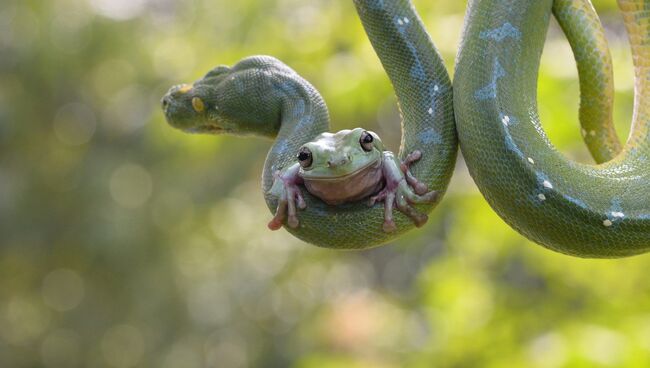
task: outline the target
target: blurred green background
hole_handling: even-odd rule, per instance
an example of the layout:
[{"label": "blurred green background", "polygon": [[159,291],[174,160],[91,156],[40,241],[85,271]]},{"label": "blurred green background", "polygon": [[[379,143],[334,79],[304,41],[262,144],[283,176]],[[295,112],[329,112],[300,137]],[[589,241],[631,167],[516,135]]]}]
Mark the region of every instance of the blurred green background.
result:
[{"label": "blurred green background", "polygon": [[[284,231],[270,232],[265,225],[270,218],[259,187],[263,159],[271,143],[265,140],[186,135],[165,125],[158,101],[170,85],[195,80],[218,63],[231,64],[250,54],[270,54],[282,59],[318,87],[330,105],[335,130],[360,125],[379,132],[392,149],[398,149],[399,118],[391,88],[363,32],[350,1],[302,0],[2,0],[0,7],[0,367],[227,367],[650,367],[650,256],[619,260],[584,260],[553,253],[527,241],[504,224],[480,196],[461,160],[446,198],[425,226],[390,245],[366,251],[346,252],[320,249],[295,240]],[[539,88],[541,114],[552,140],[564,153],[584,162],[590,162],[577,125],[578,85],[570,48],[556,24],[552,25],[544,55]],[[633,88],[631,59],[625,34],[614,0],[593,1],[605,22],[614,57],[617,89],[616,116],[621,137],[629,130]],[[452,70],[466,3],[462,1],[418,0],[416,4],[432,36]]]}]

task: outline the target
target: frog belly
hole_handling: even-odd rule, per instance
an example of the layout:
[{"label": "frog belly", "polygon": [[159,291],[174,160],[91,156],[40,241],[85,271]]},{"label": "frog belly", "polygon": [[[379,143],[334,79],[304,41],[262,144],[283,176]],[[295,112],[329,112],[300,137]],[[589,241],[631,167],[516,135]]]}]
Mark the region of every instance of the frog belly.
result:
[{"label": "frog belly", "polygon": [[305,186],[310,193],[318,197],[328,204],[332,205],[336,205],[347,202],[351,202],[359,200],[378,192],[383,187],[384,183],[382,169],[381,165],[373,165],[373,166],[352,174],[343,177],[333,178],[320,178],[316,179],[310,178],[303,178]]}]

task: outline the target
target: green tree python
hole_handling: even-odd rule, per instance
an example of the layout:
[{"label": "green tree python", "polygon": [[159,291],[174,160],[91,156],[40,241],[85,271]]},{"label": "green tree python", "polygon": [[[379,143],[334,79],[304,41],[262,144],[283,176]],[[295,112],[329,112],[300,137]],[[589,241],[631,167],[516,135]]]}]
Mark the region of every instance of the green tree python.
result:
[{"label": "green tree python", "polygon": [[[626,145],[621,147],[611,121],[612,80],[611,63],[601,25],[589,0],[470,0],[457,62],[453,88],[442,61],[409,0],[354,0],[357,12],[372,44],[394,88],[402,116],[402,141],[397,159],[385,153],[384,188],[366,184],[379,171],[370,171],[365,163],[375,150],[384,151],[376,134],[359,129],[330,134],[328,110],[318,91],[291,69],[273,57],[258,56],[245,59],[232,67],[218,66],[194,84],[173,86],[163,99],[164,114],[171,125],[187,132],[262,136],[276,139],[266,159],[261,185],[269,209],[275,216],[269,227],[283,226],[296,237],[318,246],[343,249],[361,249],[383,244],[422,224],[446,190],[455,164],[458,140],[471,175],[490,205],[509,225],[528,238],[552,250],[580,257],[621,257],[645,252],[650,245],[650,182],[649,107],[645,102],[650,76],[649,14],[650,2],[639,0],[619,0],[631,41],[636,71],[636,99],[632,132]],[[584,139],[598,165],[581,164],[568,160],[553,147],[540,125],[536,104],[537,73],[549,20],[553,12],[566,33],[576,56],[581,86],[580,118]],[[313,174],[321,171],[337,180],[328,194],[328,182]],[[364,181],[363,189],[349,194],[350,181]],[[350,176],[350,165],[367,170]],[[436,200],[420,200],[430,194],[435,194]],[[367,199],[369,191],[375,191],[369,204]],[[392,206],[400,208],[393,215]]]},{"label": "green tree python", "polygon": [[[262,177],[262,187],[269,209],[275,214],[280,199],[272,190],[277,171],[286,170],[295,164],[301,147],[329,129],[328,110],[322,98],[315,88],[287,66],[272,57],[258,56],[242,60],[233,67],[218,66],[194,84],[173,87],[163,99],[163,106],[167,119],[172,126],[191,132],[225,133],[243,135],[250,134],[276,138],[267,156]],[[365,29],[393,84],[403,117],[402,136],[399,158],[406,161],[409,154],[419,150],[423,153],[421,159],[411,165],[412,174],[442,197],[452,174],[458,150],[454,119],[451,81],[442,61],[409,1],[372,1],[362,0],[355,3]],[[319,246],[333,248],[360,249],[379,245],[394,239],[418,224],[401,212],[395,212],[393,220],[395,229],[389,232],[384,230],[384,206],[381,202],[369,207],[367,200],[330,205],[313,195],[303,187],[301,193],[305,208],[298,211],[299,226],[295,227],[284,221],[285,228],[300,239]],[[435,207],[435,203],[417,205],[419,212],[426,213]]]},{"label": "green tree python", "polygon": [[[614,143],[595,158],[605,162],[594,166],[570,161],[555,149],[541,127],[536,104],[537,73],[553,4],[553,0],[472,0],[469,5],[454,81],[454,105],[461,149],[466,160],[472,177],[491,206],[509,225],[530,239],[558,252],[584,257],[622,257],[646,252],[650,246],[650,141],[649,132],[650,106],[647,94],[650,90],[650,2],[638,0],[619,0],[632,47],[636,77],[633,127],[627,143],[619,154]],[[583,79],[581,74],[581,87],[601,90],[600,79]],[[581,28],[588,29],[593,23],[580,18],[575,18]],[[616,137],[605,137],[608,130],[605,126],[601,131],[602,140],[607,141]],[[578,46],[579,54],[598,53],[592,47],[582,51]],[[587,142],[593,137],[591,132],[586,135]],[[582,66],[597,68],[599,64]],[[589,106],[583,97],[582,106]]]}]

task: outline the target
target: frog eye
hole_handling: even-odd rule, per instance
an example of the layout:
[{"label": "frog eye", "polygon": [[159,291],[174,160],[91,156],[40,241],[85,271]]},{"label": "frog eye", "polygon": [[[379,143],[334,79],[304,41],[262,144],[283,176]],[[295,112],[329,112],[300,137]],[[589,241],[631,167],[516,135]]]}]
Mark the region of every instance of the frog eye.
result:
[{"label": "frog eye", "polygon": [[359,139],[360,144],[364,151],[368,152],[372,151],[373,147],[374,137],[369,132],[365,131],[361,134],[360,139],[360,141]]},{"label": "frog eye", "polygon": [[297,158],[301,167],[303,168],[307,168],[311,166],[313,161],[312,154],[310,150],[306,147],[302,147],[299,151]]}]

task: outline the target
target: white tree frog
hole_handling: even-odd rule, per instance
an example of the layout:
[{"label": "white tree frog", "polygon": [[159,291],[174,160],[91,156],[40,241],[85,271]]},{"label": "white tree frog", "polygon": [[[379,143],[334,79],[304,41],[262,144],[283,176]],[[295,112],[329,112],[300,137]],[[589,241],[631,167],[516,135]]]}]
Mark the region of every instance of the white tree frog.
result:
[{"label": "white tree frog", "polygon": [[428,203],[435,203],[439,196],[437,191],[429,191],[426,185],[418,181],[410,172],[410,165],[421,158],[421,151],[415,151],[408,155],[404,162],[400,162],[392,152],[385,150],[383,143],[377,134],[360,128],[344,130],[334,133],[323,133],[301,147],[297,153],[297,162],[285,170],[276,172],[273,186],[269,192],[280,200],[274,217],[269,223],[269,229],[276,230],[281,227],[285,218],[290,227],[295,228],[300,225],[296,209],[305,209],[306,205],[299,186],[303,184],[307,191],[330,205],[334,205],[368,199],[370,207],[379,202],[384,202],[384,216],[383,231],[392,232],[397,229],[392,215],[394,207],[411,218],[418,227],[427,222],[427,216],[417,211],[411,204]]}]

